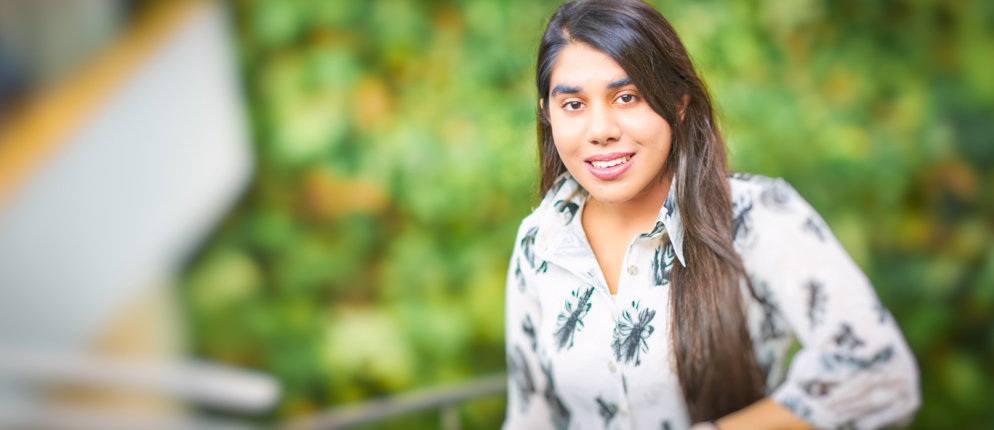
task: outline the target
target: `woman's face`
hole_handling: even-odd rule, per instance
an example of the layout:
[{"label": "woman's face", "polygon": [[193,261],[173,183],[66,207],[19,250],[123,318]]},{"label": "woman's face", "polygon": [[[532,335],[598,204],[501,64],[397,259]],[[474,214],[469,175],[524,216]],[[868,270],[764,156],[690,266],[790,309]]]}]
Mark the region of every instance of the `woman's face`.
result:
[{"label": "woman's face", "polygon": [[548,110],[553,138],[559,155],[570,173],[595,199],[603,203],[623,203],[640,197],[665,195],[669,187],[662,182],[663,169],[671,144],[671,130],[669,124],[648,105],[620,65],[607,55],[582,43],[571,43],[559,52],[552,69]]}]

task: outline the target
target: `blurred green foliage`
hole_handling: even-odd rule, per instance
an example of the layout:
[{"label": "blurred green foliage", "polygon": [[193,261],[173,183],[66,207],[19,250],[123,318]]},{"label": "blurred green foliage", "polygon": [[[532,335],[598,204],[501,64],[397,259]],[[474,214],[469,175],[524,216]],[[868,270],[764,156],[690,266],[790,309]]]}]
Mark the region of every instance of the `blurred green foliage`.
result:
[{"label": "blurred green foliage", "polygon": [[[558,1],[238,0],[233,7],[258,159],[257,172],[249,191],[190,264],[183,281],[196,353],[211,359],[263,369],[280,377],[287,393],[271,419],[285,419],[364,398],[503,371],[503,286],[507,261],[518,222],[538,201],[536,189],[534,57],[543,27]],[[921,366],[924,403],[913,428],[994,428],[994,267],[994,3],[982,1],[659,1],[654,2],[680,33],[712,93],[723,121],[733,169],[786,178],[817,208],[870,279],[903,328]],[[467,428],[495,428],[503,417],[503,399],[484,399],[460,408]],[[437,415],[423,414],[410,419],[386,421],[381,428],[437,427]]]}]

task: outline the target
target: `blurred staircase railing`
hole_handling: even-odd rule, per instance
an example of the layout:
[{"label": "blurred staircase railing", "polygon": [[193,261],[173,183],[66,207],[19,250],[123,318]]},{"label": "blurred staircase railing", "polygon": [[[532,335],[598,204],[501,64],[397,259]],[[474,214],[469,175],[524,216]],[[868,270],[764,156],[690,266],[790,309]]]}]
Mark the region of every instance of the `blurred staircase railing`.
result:
[{"label": "blurred staircase railing", "polygon": [[503,373],[465,381],[455,385],[412,391],[382,398],[341,406],[313,415],[300,418],[278,428],[280,430],[332,430],[350,428],[360,425],[373,423],[404,414],[435,409],[440,411],[443,430],[459,430],[461,426],[456,407],[459,403],[483,397],[500,395],[506,392],[506,377]]}]

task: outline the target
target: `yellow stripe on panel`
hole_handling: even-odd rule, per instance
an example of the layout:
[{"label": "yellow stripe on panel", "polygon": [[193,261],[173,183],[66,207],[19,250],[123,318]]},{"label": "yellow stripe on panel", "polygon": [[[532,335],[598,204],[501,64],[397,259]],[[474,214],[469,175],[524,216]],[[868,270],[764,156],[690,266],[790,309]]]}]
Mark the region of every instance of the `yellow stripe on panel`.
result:
[{"label": "yellow stripe on panel", "polygon": [[0,212],[9,203],[16,192],[55,152],[126,79],[183,23],[198,10],[207,5],[206,0],[165,0],[156,2],[138,13],[134,21],[116,42],[87,65],[64,81],[41,91],[0,131]]}]

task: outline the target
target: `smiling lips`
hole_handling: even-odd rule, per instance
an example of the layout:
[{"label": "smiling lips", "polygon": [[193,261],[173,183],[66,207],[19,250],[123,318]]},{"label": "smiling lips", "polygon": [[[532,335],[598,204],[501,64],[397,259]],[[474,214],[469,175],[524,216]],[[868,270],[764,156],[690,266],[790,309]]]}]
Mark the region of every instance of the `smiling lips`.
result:
[{"label": "smiling lips", "polygon": [[616,178],[626,171],[631,165],[631,159],[635,153],[626,153],[614,152],[616,153],[600,154],[588,157],[585,161],[590,172],[596,177],[602,180],[610,180]]}]

